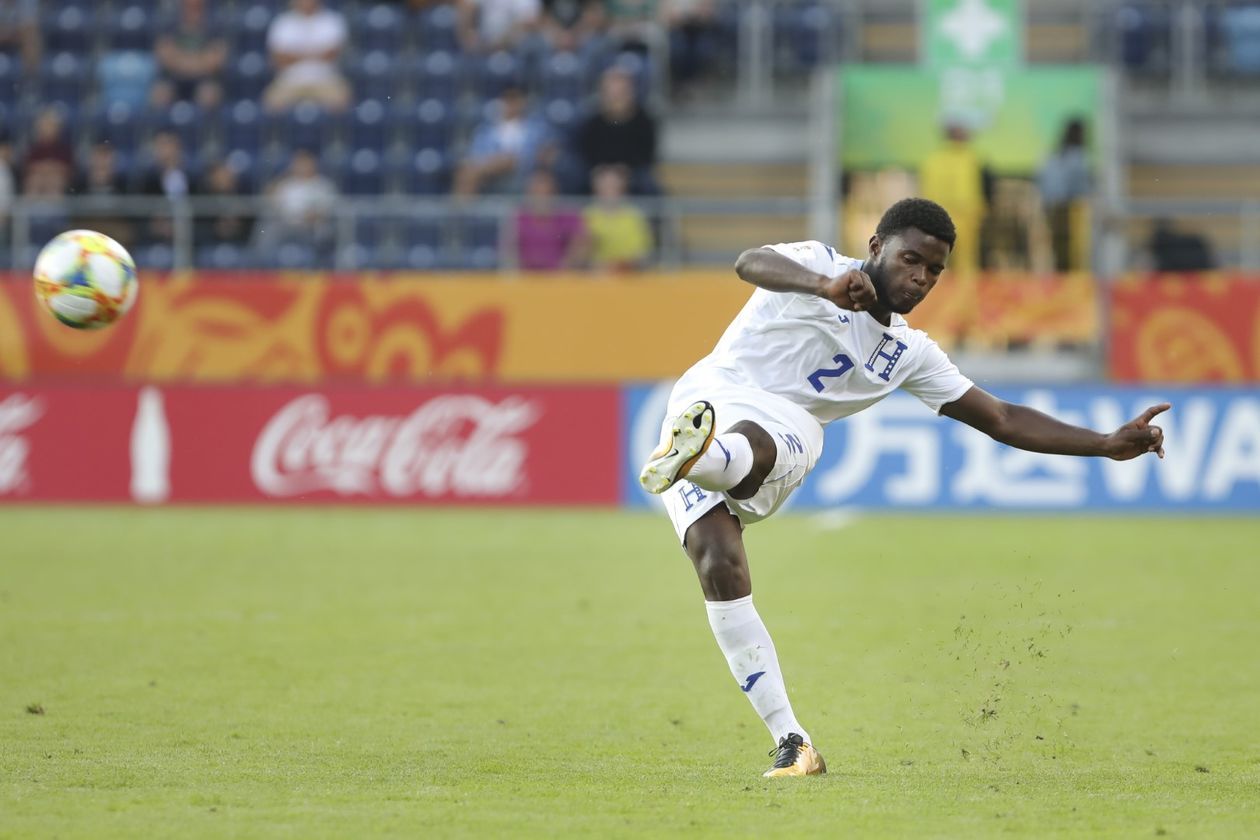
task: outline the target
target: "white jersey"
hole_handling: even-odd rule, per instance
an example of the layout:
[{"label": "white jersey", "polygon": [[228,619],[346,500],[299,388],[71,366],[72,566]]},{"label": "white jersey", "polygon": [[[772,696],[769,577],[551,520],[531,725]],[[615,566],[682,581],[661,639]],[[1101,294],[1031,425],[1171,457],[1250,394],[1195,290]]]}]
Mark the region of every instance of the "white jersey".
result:
[{"label": "white jersey", "polygon": [[[721,383],[754,388],[780,396],[810,413],[821,425],[849,416],[873,405],[898,388],[904,388],[938,414],[942,406],[961,397],[973,384],[926,333],[910,328],[900,315],[893,313],[890,326],[884,326],[867,312],[853,313],[815,295],[771,292],[758,287],[709,355],[698,362],[680,380],[675,392],[686,391],[689,383]],[[816,241],[767,246],[811,270],[833,277],[860,266],[862,261],[838,255],[832,247]]]}]

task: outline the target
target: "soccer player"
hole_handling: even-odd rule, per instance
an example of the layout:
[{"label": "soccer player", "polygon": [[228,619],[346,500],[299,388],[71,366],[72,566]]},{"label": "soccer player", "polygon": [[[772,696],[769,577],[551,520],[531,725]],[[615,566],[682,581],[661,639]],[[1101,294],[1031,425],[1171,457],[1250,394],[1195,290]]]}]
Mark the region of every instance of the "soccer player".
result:
[{"label": "soccer player", "polygon": [[661,495],[677,533],[698,574],[712,630],[738,684],[769,729],[775,744],[769,777],[825,773],[825,763],[792,709],[771,637],[754,606],[741,528],[773,515],[816,464],[822,450],[824,425],[872,406],[898,388],[904,388],[936,412],[980,430],[1003,444],[1034,452],[1128,460],[1148,452],[1163,457],[1163,431],[1150,420],[1171,406],[1156,405],[1108,435],[1069,425],[1033,409],[1000,400],[970,382],[926,333],[910,328],[904,318],[938,283],[955,242],[955,227],[946,211],[931,201],[911,197],[889,207],[869,241],[866,261],[840,256],[832,247],[812,240],[746,250],[735,263],[736,274],[757,288],[710,354],[691,367],[672,388],[661,443],[641,471],[640,481],[647,490]]}]

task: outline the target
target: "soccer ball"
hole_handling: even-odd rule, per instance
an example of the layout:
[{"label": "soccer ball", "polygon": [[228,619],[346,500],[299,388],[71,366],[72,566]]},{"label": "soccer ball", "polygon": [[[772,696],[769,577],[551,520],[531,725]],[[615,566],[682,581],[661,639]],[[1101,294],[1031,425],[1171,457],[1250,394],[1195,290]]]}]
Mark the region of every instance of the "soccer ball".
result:
[{"label": "soccer ball", "polygon": [[97,329],[107,326],[122,317],[134,304],[138,291],[138,281],[133,259],[124,247],[106,235],[91,230],[71,230],[58,235],[41,250],[35,263],[34,274],[36,295],[51,314],[64,324],[77,329]]}]

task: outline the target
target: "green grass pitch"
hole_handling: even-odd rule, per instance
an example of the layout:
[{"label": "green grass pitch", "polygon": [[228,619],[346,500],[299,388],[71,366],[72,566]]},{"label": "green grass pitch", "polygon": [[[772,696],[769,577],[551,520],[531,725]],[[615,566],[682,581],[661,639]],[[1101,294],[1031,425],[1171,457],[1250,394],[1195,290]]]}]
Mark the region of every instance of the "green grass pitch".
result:
[{"label": "green grass pitch", "polygon": [[1088,836],[1255,837],[1260,835],[1260,526],[1256,519],[870,517],[847,524],[783,515],[748,531],[758,605],[776,640],[796,709],[829,761],[830,775],[802,780],[763,780],[769,738],[736,686],[710,635],[697,585],[663,515],[620,513],[307,509],[17,508],[0,509],[0,837],[698,836]]}]

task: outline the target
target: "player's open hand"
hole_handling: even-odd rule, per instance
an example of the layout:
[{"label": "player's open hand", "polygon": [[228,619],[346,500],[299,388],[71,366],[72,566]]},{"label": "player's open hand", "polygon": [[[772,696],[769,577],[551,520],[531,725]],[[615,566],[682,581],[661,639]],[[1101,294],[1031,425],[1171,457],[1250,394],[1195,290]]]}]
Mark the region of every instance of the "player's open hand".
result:
[{"label": "player's open hand", "polygon": [[842,309],[857,312],[868,310],[878,299],[873,283],[865,272],[857,269],[851,269],[843,274],[825,279],[823,283],[820,295]]},{"label": "player's open hand", "polygon": [[1108,457],[1118,461],[1130,460],[1148,452],[1155,452],[1162,460],[1165,454],[1163,447],[1164,434],[1161,426],[1153,425],[1149,422],[1159,414],[1171,408],[1171,404],[1163,403],[1147,408],[1143,413],[1108,436]]}]

